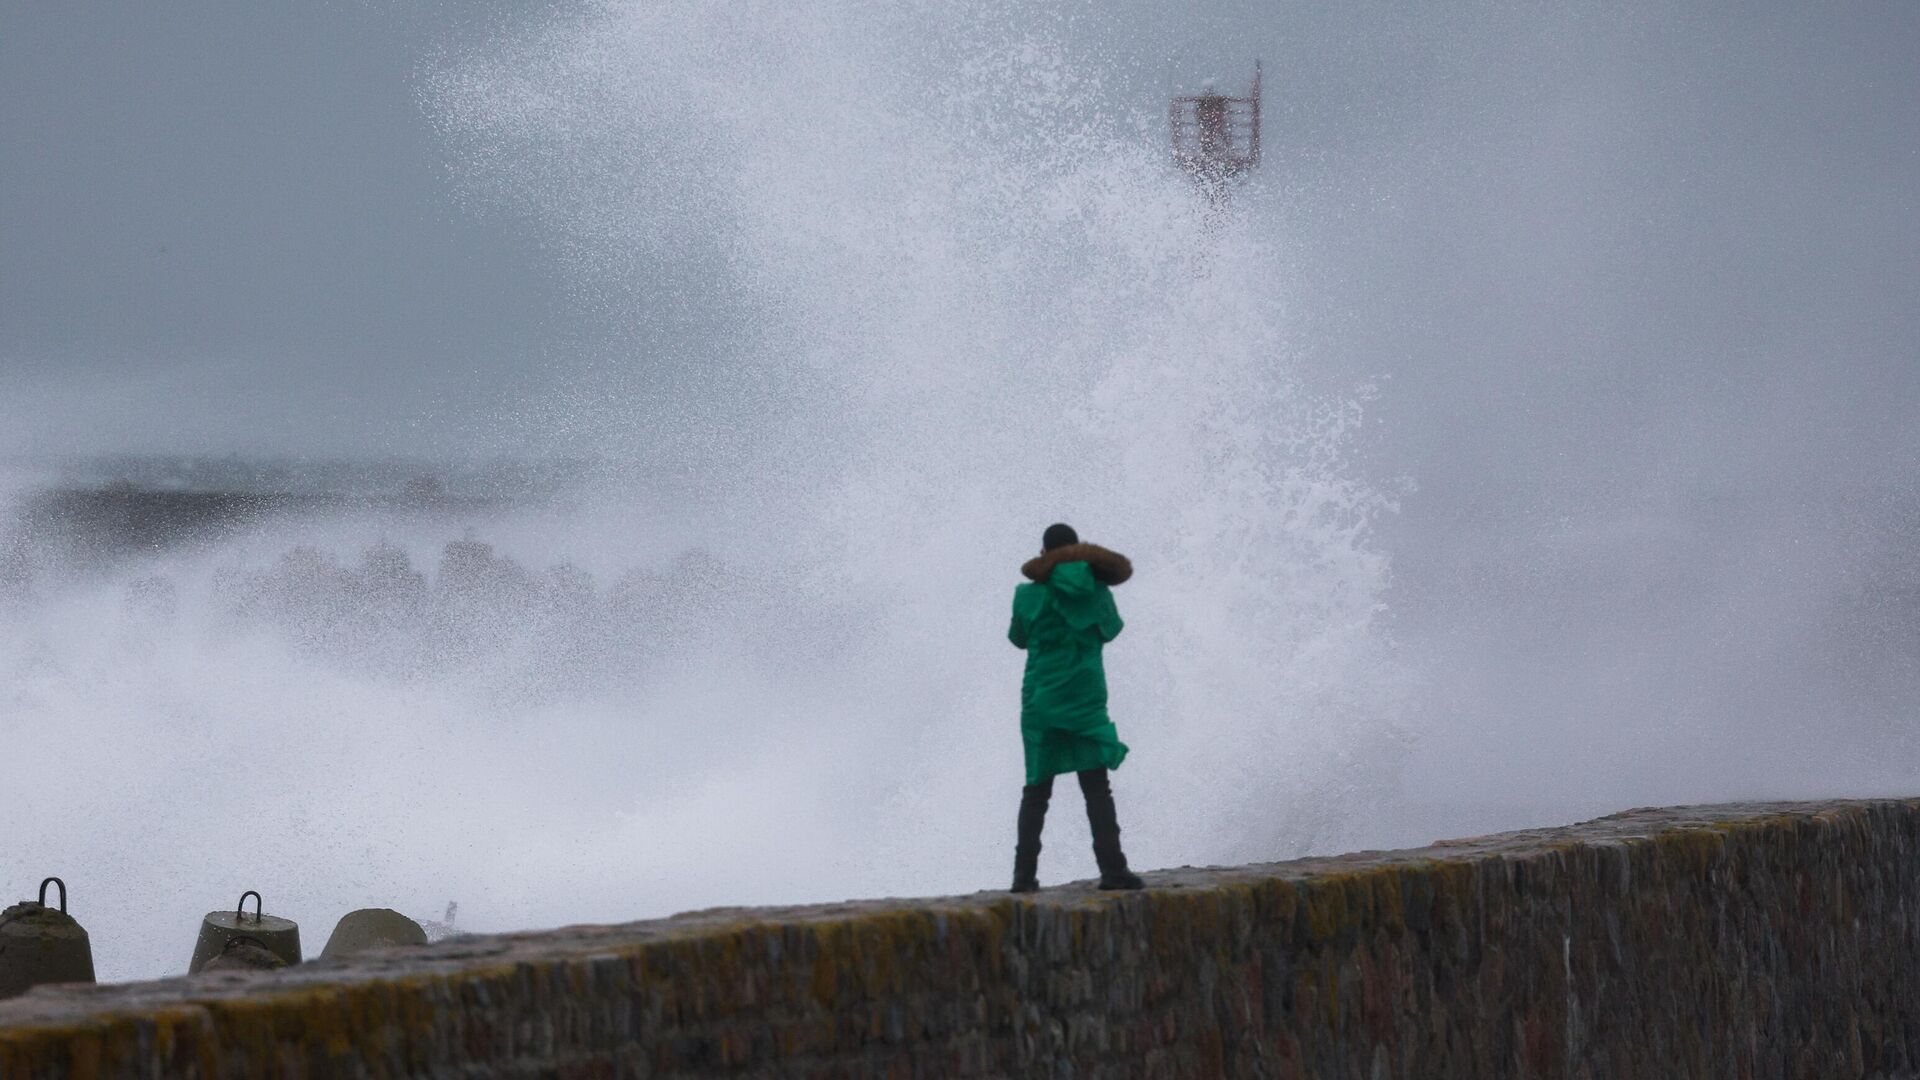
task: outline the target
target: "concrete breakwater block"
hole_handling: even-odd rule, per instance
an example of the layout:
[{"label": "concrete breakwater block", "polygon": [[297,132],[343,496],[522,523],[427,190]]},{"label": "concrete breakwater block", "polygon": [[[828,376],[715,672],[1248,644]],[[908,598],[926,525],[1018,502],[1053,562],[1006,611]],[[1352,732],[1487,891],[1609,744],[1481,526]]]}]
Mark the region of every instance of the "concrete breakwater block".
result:
[{"label": "concrete breakwater block", "polygon": [[[47,878],[41,883],[38,900],[23,900],[0,911],[0,999],[16,996],[38,985],[66,983],[94,983],[95,977],[89,934],[66,910],[66,886],[59,878]],[[59,905],[57,909],[46,904],[48,885],[58,885]]]},{"label": "concrete breakwater block", "polygon": [[[300,964],[302,957],[298,925],[293,921],[264,913],[261,894],[250,890],[242,896],[234,911],[211,911],[205,916],[188,969],[189,973],[197,973],[217,958],[227,954],[236,944],[256,947],[271,953],[288,965]],[[245,913],[246,899],[250,896],[256,901],[252,915]]]},{"label": "concrete breakwater block", "polygon": [[383,908],[366,908],[350,912],[338,922],[322,951],[321,958],[326,959],[345,956],[375,948],[409,945],[425,945],[428,941],[427,935],[419,923],[399,912]]}]

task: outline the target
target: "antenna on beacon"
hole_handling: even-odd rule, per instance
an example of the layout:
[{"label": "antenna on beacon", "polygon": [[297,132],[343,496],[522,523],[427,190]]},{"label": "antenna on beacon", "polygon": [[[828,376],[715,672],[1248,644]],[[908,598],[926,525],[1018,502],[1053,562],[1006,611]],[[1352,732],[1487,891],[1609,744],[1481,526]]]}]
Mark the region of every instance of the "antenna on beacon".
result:
[{"label": "antenna on beacon", "polygon": [[1230,96],[1217,91],[1210,81],[1199,94],[1173,95],[1169,108],[1169,132],[1174,161],[1201,189],[1212,204],[1224,202],[1230,182],[1239,179],[1259,165],[1261,149],[1261,62],[1256,58],[1251,88],[1245,96]]}]

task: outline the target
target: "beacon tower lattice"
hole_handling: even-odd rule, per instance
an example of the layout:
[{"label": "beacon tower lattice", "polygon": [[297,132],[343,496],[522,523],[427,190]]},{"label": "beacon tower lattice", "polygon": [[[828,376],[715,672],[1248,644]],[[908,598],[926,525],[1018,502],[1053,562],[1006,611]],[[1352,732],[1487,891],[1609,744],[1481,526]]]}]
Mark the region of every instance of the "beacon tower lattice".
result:
[{"label": "beacon tower lattice", "polygon": [[1212,201],[1224,198],[1230,182],[1239,179],[1259,165],[1261,153],[1262,66],[1256,58],[1251,88],[1245,96],[1230,96],[1219,92],[1209,83],[1201,93],[1172,96],[1169,107],[1169,129],[1172,154],[1176,165],[1196,182]]}]

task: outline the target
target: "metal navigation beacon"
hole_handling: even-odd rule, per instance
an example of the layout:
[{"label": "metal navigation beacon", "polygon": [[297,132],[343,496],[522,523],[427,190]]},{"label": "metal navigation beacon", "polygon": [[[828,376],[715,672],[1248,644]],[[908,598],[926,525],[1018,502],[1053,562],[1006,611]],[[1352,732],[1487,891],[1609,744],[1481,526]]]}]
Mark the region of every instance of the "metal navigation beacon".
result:
[{"label": "metal navigation beacon", "polygon": [[1251,89],[1245,97],[1227,96],[1216,91],[1210,82],[1200,94],[1173,96],[1169,108],[1169,126],[1173,156],[1176,164],[1199,184],[1211,200],[1217,201],[1225,197],[1227,183],[1246,174],[1259,164],[1261,149],[1261,63],[1256,59]]}]

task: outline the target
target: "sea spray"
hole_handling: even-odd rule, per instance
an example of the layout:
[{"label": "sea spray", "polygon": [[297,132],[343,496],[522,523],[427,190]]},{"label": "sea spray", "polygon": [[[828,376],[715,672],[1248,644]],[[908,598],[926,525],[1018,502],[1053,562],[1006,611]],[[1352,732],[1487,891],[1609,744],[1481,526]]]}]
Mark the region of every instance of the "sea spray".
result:
[{"label": "sea spray", "polygon": [[[1141,867],[1279,857],[1366,840],[1401,759],[1403,682],[1380,620],[1389,570],[1369,531],[1391,502],[1347,463],[1365,395],[1310,394],[1293,375],[1284,215],[1256,190],[1227,211],[1212,210],[1166,163],[1148,121],[1104,108],[1097,62],[1015,8],[964,26],[934,11],[849,2],[802,16],[779,4],[600,7],[510,25],[478,51],[437,58],[422,81],[471,210],[523,215],[547,233],[582,298],[625,312],[633,349],[547,409],[607,466],[551,504],[484,511],[342,509],[273,517],[236,534],[122,562],[38,596],[0,634],[22,759],[44,763],[19,792],[40,823],[9,855],[88,879],[104,977],[165,974],[183,961],[166,932],[239,888],[269,888],[291,916],[318,924],[371,903],[425,916],[457,897],[465,930],[624,919],[704,905],[960,891],[1005,885],[1018,787],[1018,654],[1003,641],[1011,589],[1044,524],[1061,518],[1134,557],[1140,575],[1119,594],[1130,629],[1111,649],[1114,716],[1135,754],[1115,779],[1130,850]],[[1062,803],[1041,871],[1047,882],[1091,874],[1075,813]]]}]

